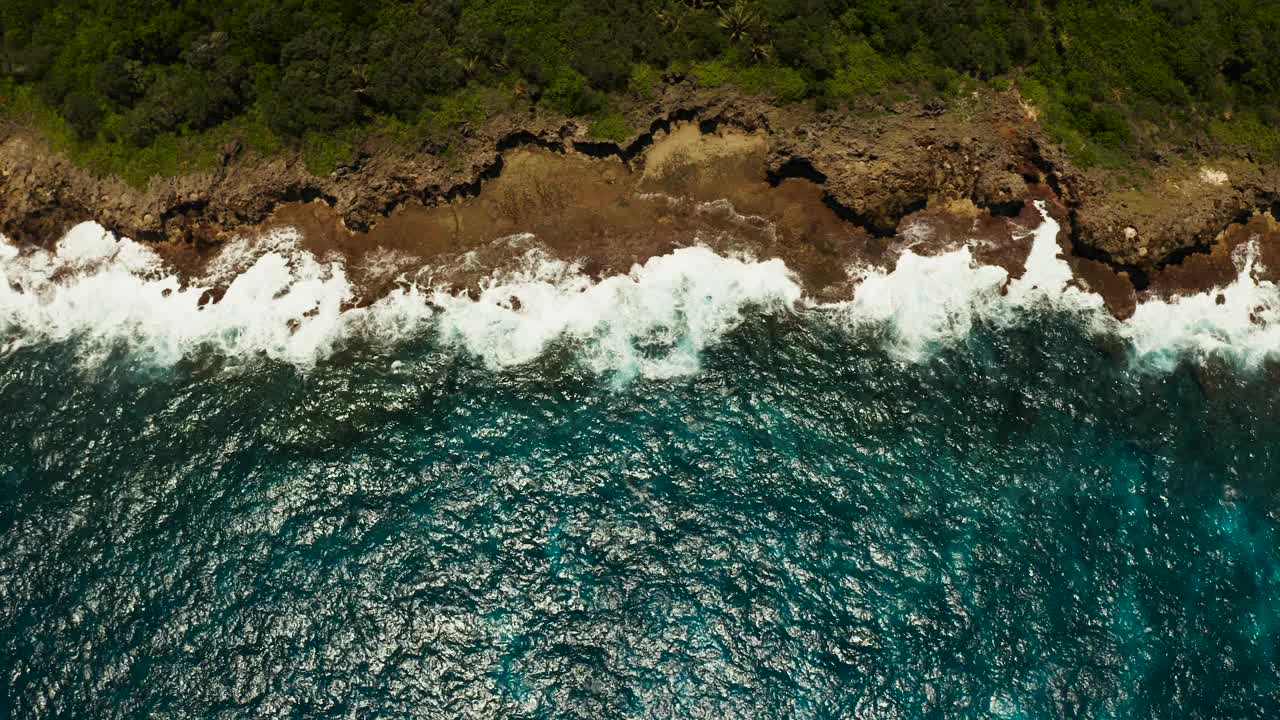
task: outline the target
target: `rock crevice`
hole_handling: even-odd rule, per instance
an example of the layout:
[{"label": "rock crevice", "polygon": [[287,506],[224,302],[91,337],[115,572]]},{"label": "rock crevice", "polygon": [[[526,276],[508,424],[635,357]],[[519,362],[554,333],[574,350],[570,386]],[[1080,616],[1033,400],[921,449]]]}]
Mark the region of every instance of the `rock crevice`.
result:
[{"label": "rock crevice", "polygon": [[1017,218],[1029,200],[1048,196],[1067,221],[1064,249],[1078,259],[1103,264],[1140,293],[1157,284],[1159,275],[1197,255],[1213,256],[1227,228],[1245,224],[1257,213],[1280,214],[1280,170],[1242,160],[1198,166],[1184,162],[1157,167],[1142,188],[1124,188],[1102,171],[1076,169],[1027,114],[1014,93],[957,102],[940,114],[934,108],[864,117],[817,113],[806,107],[776,107],[761,100],[721,91],[699,91],[682,85],[668,88],[653,104],[633,110],[627,120],[640,130],[622,142],[595,140],[578,120],[536,113],[495,118],[459,140],[449,157],[417,152],[372,140],[351,161],[324,178],[308,173],[299,156],[260,158],[235,143],[214,171],[154,180],[142,191],[114,177],[96,178],[58,153],[33,133],[12,125],[0,129],[0,231],[15,241],[48,245],[76,222],[93,219],[114,232],[141,240],[211,244],[261,222],[287,203],[320,201],[332,208],[350,230],[363,232],[410,204],[435,207],[473,198],[502,173],[509,154],[533,150],[621,163],[630,172],[644,172],[657,140],[691,124],[707,136],[732,130],[765,137],[764,179],[773,187],[797,181],[820,185],[823,203],[842,219],[878,239],[892,237],[905,219],[925,209],[966,201],[990,215]]}]

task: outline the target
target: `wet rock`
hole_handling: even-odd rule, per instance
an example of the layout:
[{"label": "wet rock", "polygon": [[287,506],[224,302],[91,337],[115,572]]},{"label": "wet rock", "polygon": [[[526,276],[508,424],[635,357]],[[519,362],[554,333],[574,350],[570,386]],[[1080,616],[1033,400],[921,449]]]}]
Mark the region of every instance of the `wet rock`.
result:
[{"label": "wet rock", "polygon": [[[1202,257],[1212,259],[1214,270],[1195,277],[1223,277],[1223,230],[1275,205],[1280,193],[1278,169],[1237,160],[1158,166],[1142,187],[1123,186],[1105,171],[1075,169],[1060,149],[1044,138],[1032,112],[1014,95],[994,93],[959,114],[940,103],[897,103],[894,115],[878,117],[820,113],[803,106],[780,108],[758,99],[678,85],[665,88],[659,99],[628,111],[628,123],[639,130],[598,162],[620,162],[632,172],[641,170],[643,150],[680,122],[696,122],[709,133],[731,128],[768,137],[762,171],[776,184],[803,180],[819,187],[823,202],[851,227],[871,237],[889,237],[914,213],[962,200],[998,216],[1017,217],[1030,200],[1045,199],[1071,235],[1072,254],[1090,260],[1091,285],[1114,287],[1117,298],[1134,282],[1158,281],[1159,274]],[[581,122],[542,112],[513,112],[474,126],[449,159],[373,141],[359,149],[354,160],[329,177],[313,177],[297,156],[260,158],[233,139],[222,147],[217,171],[176,178],[154,178],[145,188],[129,187],[117,178],[97,178],[69,163],[33,133],[11,126],[0,128],[0,166],[5,174],[5,192],[0,193],[0,231],[14,239],[48,245],[75,222],[92,219],[112,230],[152,240],[165,235],[203,247],[264,220],[283,204],[314,201],[329,206],[347,228],[369,230],[409,203],[444,204],[475,196],[502,171],[504,155],[525,147],[571,153],[572,139],[584,136]]]}]

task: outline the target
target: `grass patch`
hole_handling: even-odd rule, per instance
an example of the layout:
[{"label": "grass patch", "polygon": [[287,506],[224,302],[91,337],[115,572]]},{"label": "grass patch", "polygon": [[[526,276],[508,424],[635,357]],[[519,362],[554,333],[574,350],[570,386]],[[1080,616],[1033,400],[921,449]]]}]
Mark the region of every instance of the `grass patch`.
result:
[{"label": "grass patch", "polygon": [[412,129],[398,128],[395,136],[405,143],[425,143],[440,152],[452,145],[467,126],[480,124],[487,118],[514,107],[514,90],[508,86],[493,87],[470,87],[449,95],[435,97],[428,100],[426,109],[419,115],[416,125]]},{"label": "grass patch", "polygon": [[309,172],[320,177],[328,176],[339,166],[349,162],[354,155],[356,144],[355,132],[350,131],[338,134],[309,132],[304,135],[301,148],[302,159]]},{"label": "grass patch", "polygon": [[1214,140],[1234,148],[1253,151],[1261,159],[1272,161],[1280,160],[1280,130],[1275,123],[1266,123],[1255,113],[1242,113],[1229,120],[1216,120],[1210,123],[1209,134]]},{"label": "grass patch", "polygon": [[728,84],[733,79],[733,70],[725,60],[718,59],[694,64],[689,70],[688,74],[700,88],[717,88]]},{"label": "grass patch", "polygon": [[621,113],[611,112],[595,117],[588,130],[589,136],[595,139],[606,140],[616,143],[621,143],[627,140],[631,135],[632,131],[625,118]]},{"label": "grass patch", "polygon": [[645,64],[635,64],[631,66],[627,88],[632,95],[641,100],[649,100],[655,97],[662,82],[662,75],[655,67]]},{"label": "grass patch", "polygon": [[707,62],[698,63],[690,67],[688,74],[700,87],[709,88],[732,86],[752,94],[764,95],[781,104],[797,102],[809,97],[811,88],[803,74],[792,68],[769,64],[758,64],[744,65],[737,63],[731,56]]},{"label": "grass patch", "polygon": [[736,75],[734,84],[751,93],[766,95],[782,105],[801,101],[809,95],[809,86],[803,75],[797,70],[785,67],[765,65],[757,65],[741,69]]}]

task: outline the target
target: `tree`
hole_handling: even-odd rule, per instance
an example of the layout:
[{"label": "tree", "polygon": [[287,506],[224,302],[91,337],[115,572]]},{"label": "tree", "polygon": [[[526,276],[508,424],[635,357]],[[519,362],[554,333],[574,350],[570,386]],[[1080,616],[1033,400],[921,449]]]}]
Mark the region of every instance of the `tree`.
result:
[{"label": "tree", "polygon": [[542,97],[542,101],[552,108],[566,115],[586,115],[598,110],[602,104],[601,99],[590,87],[584,75],[569,67],[562,67],[555,75]]},{"label": "tree", "polygon": [[299,137],[309,130],[330,131],[354,122],[360,115],[353,58],[360,55],[352,46],[355,41],[345,38],[333,29],[323,25],[303,32],[283,48],[281,60],[284,72],[264,107],[267,120],[273,129],[286,135]]},{"label": "tree", "polygon": [[97,135],[104,114],[98,101],[87,94],[72,91],[65,99],[62,109],[63,115],[76,134],[81,139],[88,139]]},{"label": "tree", "polygon": [[483,63],[477,60],[469,70],[455,60],[460,57],[449,31],[456,26],[456,18],[446,3],[424,3],[414,7],[397,7],[385,13],[371,31],[368,49],[364,59],[365,73],[361,95],[378,110],[409,120],[417,116],[426,96],[444,94],[458,89],[484,69]]},{"label": "tree", "polygon": [[98,91],[120,106],[130,106],[144,94],[145,88],[144,68],[142,64],[119,55],[113,55],[99,64],[94,73],[94,85]]},{"label": "tree", "polygon": [[753,6],[745,0],[736,0],[733,4],[720,9],[719,25],[727,34],[730,42],[741,43],[749,41],[760,25],[760,16]]}]

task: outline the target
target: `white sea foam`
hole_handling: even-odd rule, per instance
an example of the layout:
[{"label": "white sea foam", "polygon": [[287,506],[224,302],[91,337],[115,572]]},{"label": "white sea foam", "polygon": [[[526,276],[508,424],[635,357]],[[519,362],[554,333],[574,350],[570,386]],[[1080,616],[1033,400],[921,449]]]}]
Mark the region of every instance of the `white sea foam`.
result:
[{"label": "white sea foam", "polygon": [[877,267],[850,269],[857,282],[852,300],[827,306],[843,324],[853,328],[878,330],[889,353],[903,361],[918,361],[943,348],[964,340],[979,317],[1000,325],[1012,325],[1036,306],[1066,308],[1086,314],[1095,323],[1105,323],[1102,298],[1071,286],[1072,274],[1067,262],[1058,256],[1057,236],[1060,226],[1046,213],[1040,226],[1028,232],[1033,240],[1023,276],[1011,281],[1004,268],[978,264],[968,246],[933,256],[921,256],[908,249],[900,256],[892,272]]},{"label": "white sea foam", "polygon": [[977,264],[968,248],[927,257],[905,252],[891,273],[878,268],[856,268],[851,271],[859,281],[851,301],[825,306],[843,323],[854,329],[875,329],[883,339],[887,352],[904,361],[919,361],[940,349],[963,341],[978,318],[999,326],[1011,326],[1036,311],[1048,309],[1074,314],[1092,332],[1115,334],[1129,342],[1137,369],[1166,372],[1183,360],[1217,356],[1249,367],[1280,353],[1280,291],[1273,282],[1257,280],[1258,263],[1256,243],[1246,244],[1236,258],[1239,276],[1228,286],[1168,300],[1151,299],[1139,304],[1133,316],[1121,323],[1107,313],[1101,296],[1076,287],[1069,264],[1061,257],[1056,239],[1060,225],[1045,213],[1041,224],[1031,232],[1032,245],[1023,276],[1010,281],[1004,269]]},{"label": "white sea foam", "polygon": [[[124,344],[159,364],[170,364],[204,346],[234,358],[262,355],[301,365],[310,365],[332,349],[344,325],[342,305],[352,298],[352,288],[339,264],[321,264],[303,252],[280,252],[282,247],[293,247],[287,235],[266,238],[271,247],[233,274],[226,256],[213,263],[211,274],[230,280],[220,303],[201,303],[209,282],[183,286],[153,251],[130,240],[116,238],[94,223],[79,224],[49,252],[17,253],[10,245],[0,265],[0,331],[15,341],[78,339],[90,363]],[[228,247],[231,254],[249,252],[242,245]]]},{"label": "white sea foam", "polygon": [[[440,342],[460,347],[496,370],[528,363],[554,347],[564,347],[594,372],[661,378],[696,372],[702,354],[754,312],[787,312],[801,306],[801,289],[782,261],[722,256],[704,247],[684,248],[633,267],[629,273],[598,280],[583,274],[575,264],[544,255],[530,235],[511,239],[523,253],[519,268],[494,275],[474,297],[423,284],[442,275],[429,269],[402,274],[398,288],[371,304],[353,308],[357,292],[340,261],[323,261],[302,250],[292,230],[231,242],[211,261],[205,277],[184,285],[150,248],[86,223],[77,226],[50,251],[18,249],[0,236],[0,355],[31,343],[74,340],[88,365],[123,347],[153,363],[170,364],[205,350],[237,360],[265,357],[309,368],[355,336],[392,344],[435,331]],[[966,338],[977,321],[1008,327],[1043,309],[1074,313],[1091,329],[1128,340],[1137,368],[1164,372],[1185,359],[1216,355],[1251,366],[1280,352],[1280,288],[1258,278],[1257,249],[1251,242],[1237,255],[1238,277],[1226,287],[1170,300],[1147,300],[1123,323],[1108,316],[1098,295],[1077,288],[1056,243],[1059,225],[1047,216],[1030,234],[1032,245],[1023,276],[1010,281],[1004,269],[979,264],[968,247],[929,257],[906,251],[893,269],[857,268],[853,296],[845,302],[806,306],[855,332],[875,336],[889,353],[902,361],[919,361]],[[388,272],[409,262],[403,257],[380,258]],[[226,288],[218,303],[207,302],[206,288]]]},{"label": "white sea foam", "polygon": [[1234,258],[1238,271],[1236,279],[1225,287],[1212,291],[1179,297],[1168,301],[1154,300],[1139,304],[1132,318],[1122,324],[1121,333],[1130,341],[1136,360],[1144,367],[1160,371],[1171,369],[1184,357],[1219,356],[1250,368],[1280,353],[1280,291],[1273,282],[1256,279],[1260,268],[1256,241],[1238,247]]},{"label": "white sea foam", "polygon": [[829,306],[848,327],[861,330],[872,329],[882,333],[887,351],[901,360],[914,361],[922,359],[938,348],[967,336],[979,307],[979,299],[997,292],[1007,279],[1007,273],[1002,268],[976,265],[969,248],[961,248],[955,251],[935,256],[920,256],[908,250],[900,257],[892,273],[875,267],[856,271],[858,282],[852,300]]},{"label": "white sea foam", "polygon": [[476,299],[437,291],[432,299],[441,309],[439,321],[443,339],[461,344],[495,369],[529,362],[558,340],[573,340],[584,363],[597,372],[616,371],[624,374],[663,378],[696,371],[700,352],[739,324],[746,309],[787,311],[800,300],[801,290],[781,260],[759,262],[744,258],[723,257],[704,247],[682,248],[634,267],[630,273],[596,282],[579,272],[575,265],[534,253],[527,257],[526,269],[493,280]]},{"label": "white sea foam", "polygon": [[[11,351],[29,342],[77,340],[85,362],[92,364],[122,346],[157,364],[171,364],[200,350],[212,350],[236,360],[263,356],[307,368],[356,334],[394,343],[437,327],[442,340],[465,348],[496,369],[532,361],[558,340],[571,342],[584,363],[594,371],[663,378],[695,371],[700,351],[735,327],[749,308],[778,311],[794,307],[802,292],[782,262],[720,256],[702,246],[682,249],[633,268],[629,274],[595,281],[570,263],[527,251],[522,268],[491,279],[476,298],[406,283],[367,307],[352,308],[355,290],[340,262],[322,262],[300,248],[292,231],[229,243],[211,263],[205,277],[184,286],[153,251],[131,240],[116,238],[94,223],[76,226],[52,251],[21,252],[0,237],[0,349]],[[217,303],[201,302],[207,287],[226,287]],[[528,236],[511,239],[528,244]]]}]

